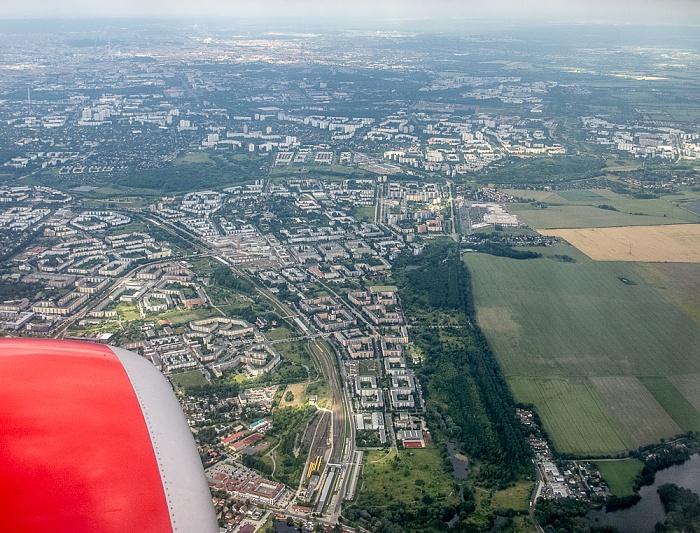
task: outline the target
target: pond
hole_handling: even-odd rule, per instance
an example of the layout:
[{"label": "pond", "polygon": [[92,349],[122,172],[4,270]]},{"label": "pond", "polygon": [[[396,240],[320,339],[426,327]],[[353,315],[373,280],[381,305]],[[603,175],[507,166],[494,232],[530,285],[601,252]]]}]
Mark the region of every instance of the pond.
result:
[{"label": "pond", "polygon": [[589,518],[592,524],[599,525],[607,524],[617,527],[621,533],[653,533],[656,522],[662,522],[666,516],[657,491],[659,486],[666,483],[672,483],[700,494],[700,456],[696,454],[683,464],[673,466],[657,472],[654,484],[649,486],[645,486],[640,489],[641,500],[630,508],[608,513],[603,510],[594,510],[589,513]]},{"label": "pond", "polygon": [[453,443],[449,442],[447,444],[447,449],[455,478],[460,479],[466,479],[468,476],[468,459]]}]

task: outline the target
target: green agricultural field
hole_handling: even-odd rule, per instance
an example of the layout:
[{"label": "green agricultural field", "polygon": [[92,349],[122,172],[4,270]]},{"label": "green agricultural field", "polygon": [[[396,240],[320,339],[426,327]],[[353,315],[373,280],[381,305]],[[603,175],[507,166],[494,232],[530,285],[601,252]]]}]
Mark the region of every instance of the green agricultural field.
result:
[{"label": "green agricultural field", "polygon": [[[593,262],[568,244],[560,244],[550,248],[537,250],[545,254],[542,258],[521,261],[476,253],[465,254],[464,258],[471,271],[478,318],[496,351],[506,376],[535,377],[610,376],[631,375],[662,376],[700,371],[700,328],[678,307],[660,296],[658,291],[646,284],[632,263],[618,262]],[[551,259],[555,255],[570,255],[576,263],[565,263]],[[487,321],[482,321],[482,315],[494,318]]]},{"label": "green agricultural field", "polygon": [[[676,104],[670,103],[672,104],[665,104],[663,110],[666,116],[670,117],[674,122],[687,123],[691,124],[696,123],[700,120],[700,110],[694,105],[685,105],[680,103]],[[666,121],[666,118],[662,119]]]},{"label": "green agricultural field", "polygon": [[700,291],[700,264],[688,263],[646,263],[637,265],[637,269],[645,281],[656,289],[667,299],[678,306],[700,324],[700,299],[698,295]]},{"label": "green agricultural field", "polygon": [[700,414],[675,386],[665,377],[642,377],[640,381],[680,428],[684,431],[700,431]]},{"label": "green agricultural field", "polygon": [[590,456],[608,455],[622,453],[631,447],[631,442],[618,426],[618,421],[587,378],[562,378],[548,379],[526,378],[510,378],[509,382],[516,399],[534,404],[541,419],[557,450],[562,452]]},{"label": "green agricultural field", "polygon": [[[605,189],[578,189],[555,191],[534,191],[514,189],[503,191],[514,196],[545,203],[549,206],[544,210],[528,203],[512,204],[508,208],[519,216],[523,221],[532,227],[540,229],[554,229],[588,227],[604,227],[638,225],[652,225],[700,222],[700,216],[677,204],[679,199],[672,196],[662,198],[642,199],[633,198]],[[600,209],[601,204],[615,209]]]},{"label": "green agricultural field", "polygon": [[439,452],[434,448],[420,449],[392,451],[369,451],[366,455],[361,478],[362,488],[359,492],[358,507],[363,508],[363,502],[371,502],[371,507],[375,508],[400,503],[407,505],[420,505],[425,494],[447,505],[455,505],[458,501],[459,495],[454,489],[454,479],[446,472]]},{"label": "green agricultural field", "polygon": [[636,448],[652,442],[659,441],[663,438],[680,434],[682,430],[637,378],[630,376],[602,376],[590,378],[590,380],[606,406],[612,411],[617,421],[617,425],[631,440],[632,446]]},{"label": "green agricultural field", "polygon": [[[525,199],[529,201],[533,201],[549,203],[554,198],[560,199],[556,193],[552,191],[519,189],[501,189],[501,192],[516,197]],[[508,208],[513,207],[509,205]]]},{"label": "green agricultural field", "polygon": [[[700,325],[679,307],[646,282],[634,263],[592,261],[569,245],[559,244],[543,251],[543,258],[520,261],[475,253],[465,254],[465,260],[471,271],[477,319],[486,334],[518,401],[534,404],[557,448],[562,452],[589,455],[617,453],[673,435],[693,426],[696,415],[666,388],[636,378],[679,376],[694,373],[700,375]],[[566,263],[553,260],[554,255],[570,255],[576,263]],[[685,390],[677,389],[692,403]]]},{"label": "green agricultural field", "polygon": [[612,494],[619,497],[634,495],[634,481],[637,475],[640,474],[643,468],[643,463],[637,459],[622,459],[624,460],[604,461],[595,462],[594,465],[598,470],[607,484]]},{"label": "green agricultural field", "polygon": [[[641,214],[631,214],[624,212],[601,209],[596,206],[582,205],[551,205],[545,209],[537,209],[528,204],[514,204],[508,207],[512,213],[516,215],[526,224],[537,229],[555,229],[578,228],[636,226],[657,225],[687,223],[690,214],[687,212],[668,204],[669,208],[677,211],[678,217]],[[611,205],[609,201],[603,201],[604,204]],[[644,211],[634,211],[640,213]]]},{"label": "green agricultural field", "polygon": [[683,375],[669,376],[668,379],[678,390],[693,406],[696,410],[700,411],[700,374],[687,374]]},{"label": "green agricultural field", "polygon": [[605,198],[596,192],[591,190],[583,189],[574,189],[570,190],[557,191],[557,195],[569,201],[578,202],[600,202],[605,200]]},{"label": "green agricultural field", "polygon": [[605,196],[602,203],[615,207],[620,213],[629,214],[635,214],[640,213],[646,216],[653,217],[670,218],[691,223],[695,223],[700,222],[700,216],[675,205],[669,200],[660,198],[642,199],[629,198],[610,191],[600,191],[601,194]]}]

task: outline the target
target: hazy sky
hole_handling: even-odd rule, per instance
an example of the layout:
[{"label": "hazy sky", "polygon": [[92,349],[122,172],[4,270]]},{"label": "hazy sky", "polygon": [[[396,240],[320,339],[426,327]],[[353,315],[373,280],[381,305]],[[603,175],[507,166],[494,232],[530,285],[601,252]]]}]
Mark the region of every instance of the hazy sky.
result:
[{"label": "hazy sky", "polygon": [[482,18],[504,18],[510,20],[539,20],[569,22],[645,23],[654,24],[700,24],[700,0],[27,0],[13,1],[3,0],[0,18],[92,18],[96,17],[215,18],[267,17],[336,18],[350,20],[374,20]]}]

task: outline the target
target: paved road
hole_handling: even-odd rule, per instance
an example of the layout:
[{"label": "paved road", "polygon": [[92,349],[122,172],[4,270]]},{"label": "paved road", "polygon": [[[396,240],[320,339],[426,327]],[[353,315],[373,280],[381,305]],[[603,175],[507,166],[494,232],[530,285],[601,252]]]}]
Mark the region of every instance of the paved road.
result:
[{"label": "paved road", "polygon": [[449,200],[451,215],[451,236],[455,242],[460,242],[460,236],[456,231],[455,208],[455,202],[453,196],[453,187],[454,183],[450,180],[446,179],[447,184],[449,193]]},{"label": "paved road", "polygon": [[535,513],[537,501],[544,487],[543,474],[539,463],[535,463],[536,479],[535,489],[534,489],[530,500],[529,513],[531,521],[538,533],[545,533],[544,530],[536,520]]}]

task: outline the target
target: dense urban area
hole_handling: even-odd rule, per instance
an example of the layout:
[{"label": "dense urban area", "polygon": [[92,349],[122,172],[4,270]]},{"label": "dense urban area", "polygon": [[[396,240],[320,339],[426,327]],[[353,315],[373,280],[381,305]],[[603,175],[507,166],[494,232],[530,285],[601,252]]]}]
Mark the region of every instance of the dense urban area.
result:
[{"label": "dense urban area", "polygon": [[[634,506],[659,469],[682,464],[700,450],[700,55],[693,32],[647,42],[632,30],[589,27],[465,37],[408,31],[354,31],[300,34],[211,25],[174,26],[99,22],[1,26],[0,39],[0,327],[5,335],[75,339],[127,348],[149,360],[170,381],[197,443],[221,531],[496,532],[619,531],[602,517]],[[668,483],[658,490],[665,510],[657,531],[695,531],[700,522],[698,494]]]}]

